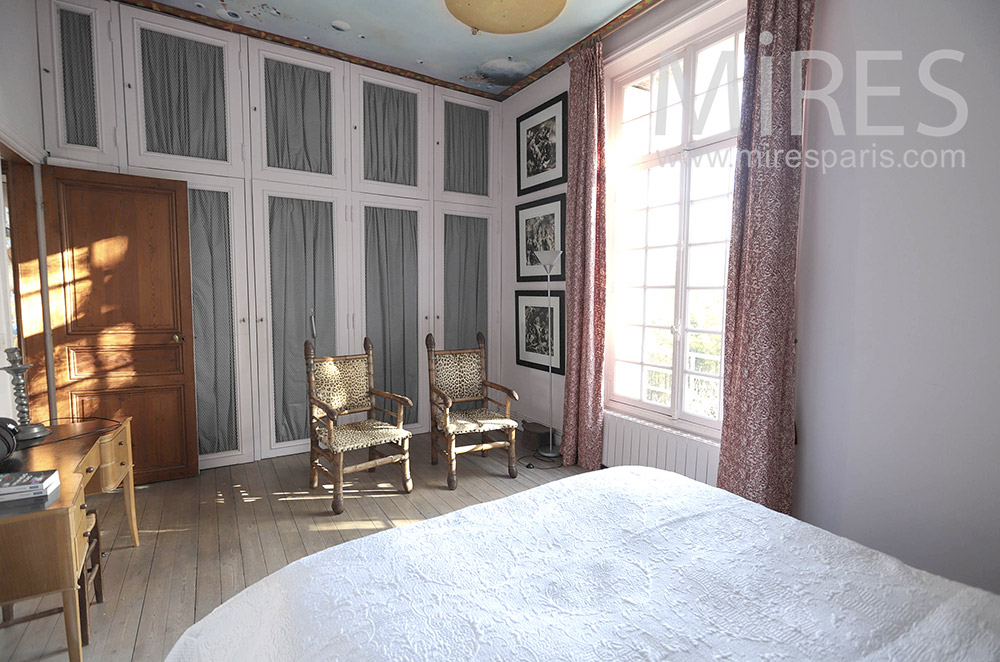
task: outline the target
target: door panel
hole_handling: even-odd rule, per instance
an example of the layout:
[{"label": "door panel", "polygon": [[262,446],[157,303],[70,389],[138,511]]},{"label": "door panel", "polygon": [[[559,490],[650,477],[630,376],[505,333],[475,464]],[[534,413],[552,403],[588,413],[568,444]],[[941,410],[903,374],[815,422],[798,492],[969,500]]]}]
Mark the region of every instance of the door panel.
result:
[{"label": "door panel", "polygon": [[133,445],[137,480],[147,482],[194,475],[198,472],[195,409],[193,339],[186,183],[62,168],[43,168],[43,186],[46,208],[46,233],[58,416],[134,417]]}]

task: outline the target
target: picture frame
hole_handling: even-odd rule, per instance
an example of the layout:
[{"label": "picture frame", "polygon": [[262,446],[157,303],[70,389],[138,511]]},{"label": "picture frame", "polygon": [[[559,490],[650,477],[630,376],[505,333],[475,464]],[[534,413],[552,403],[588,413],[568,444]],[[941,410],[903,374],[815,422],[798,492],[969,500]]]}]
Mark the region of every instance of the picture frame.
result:
[{"label": "picture frame", "polygon": [[517,195],[520,196],[567,182],[568,143],[567,138],[568,106],[568,93],[564,92],[518,117],[516,121],[517,181]]},{"label": "picture frame", "polygon": [[516,278],[517,282],[531,282],[546,281],[545,269],[534,256],[534,250],[558,250],[563,251],[558,263],[552,268],[551,281],[565,281],[565,228],[566,194],[553,196],[517,205],[515,211],[516,257],[517,261]]},{"label": "picture frame", "polygon": [[547,317],[543,311],[549,310],[553,315],[552,331],[553,335],[552,370],[553,374],[565,375],[565,293],[561,290],[551,291],[552,307],[548,308],[546,291],[532,290],[517,290],[515,294],[515,320],[516,364],[548,372],[549,368],[548,359],[549,355],[546,351],[546,337],[548,333]]}]

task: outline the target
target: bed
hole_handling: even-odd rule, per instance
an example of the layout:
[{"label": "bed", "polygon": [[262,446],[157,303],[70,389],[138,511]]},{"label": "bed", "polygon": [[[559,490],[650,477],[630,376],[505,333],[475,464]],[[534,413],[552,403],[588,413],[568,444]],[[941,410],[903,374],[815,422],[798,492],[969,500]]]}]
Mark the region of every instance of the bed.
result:
[{"label": "bed", "polygon": [[655,469],[623,467],[582,474],[416,524],[381,532],[303,558],[242,591],[186,631],[166,658],[171,662],[240,660],[533,660],[538,661],[669,660],[673,661],[804,660],[1000,661],[1000,596],[917,570],[891,557],[676,474]]}]

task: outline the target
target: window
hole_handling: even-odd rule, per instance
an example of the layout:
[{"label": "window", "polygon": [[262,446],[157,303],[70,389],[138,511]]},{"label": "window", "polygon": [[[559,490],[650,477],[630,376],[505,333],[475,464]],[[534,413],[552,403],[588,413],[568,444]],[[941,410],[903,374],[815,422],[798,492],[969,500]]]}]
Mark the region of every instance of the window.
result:
[{"label": "window", "polygon": [[609,229],[610,261],[608,288],[610,316],[608,354],[609,406],[662,422],[684,422],[712,430],[721,426],[724,312],[733,198],[734,171],[742,86],[744,32],[740,22],[730,21],[703,37],[675,43],[675,48],[659,48],[660,56],[649,59],[649,44],[641,48],[645,63],[630,62],[628,55],[613,61],[609,87],[610,179]]}]

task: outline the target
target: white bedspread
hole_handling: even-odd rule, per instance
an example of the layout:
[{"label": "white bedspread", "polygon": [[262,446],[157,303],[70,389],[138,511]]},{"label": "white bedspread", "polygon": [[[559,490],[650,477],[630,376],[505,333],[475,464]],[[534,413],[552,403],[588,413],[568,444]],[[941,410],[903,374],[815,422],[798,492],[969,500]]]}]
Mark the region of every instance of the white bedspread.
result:
[{"label": "white bedspread", "polygon": [[947,662],[1000,660],[1000,596],[916,570],[893,558],[681,476],[654,469],[626,467],[580,475],[413,525],[379,533],[303,558],[250,587],[189,628],[169,655],[168,661],[337,660],[548,660],[795,661],[893,660]]}]

